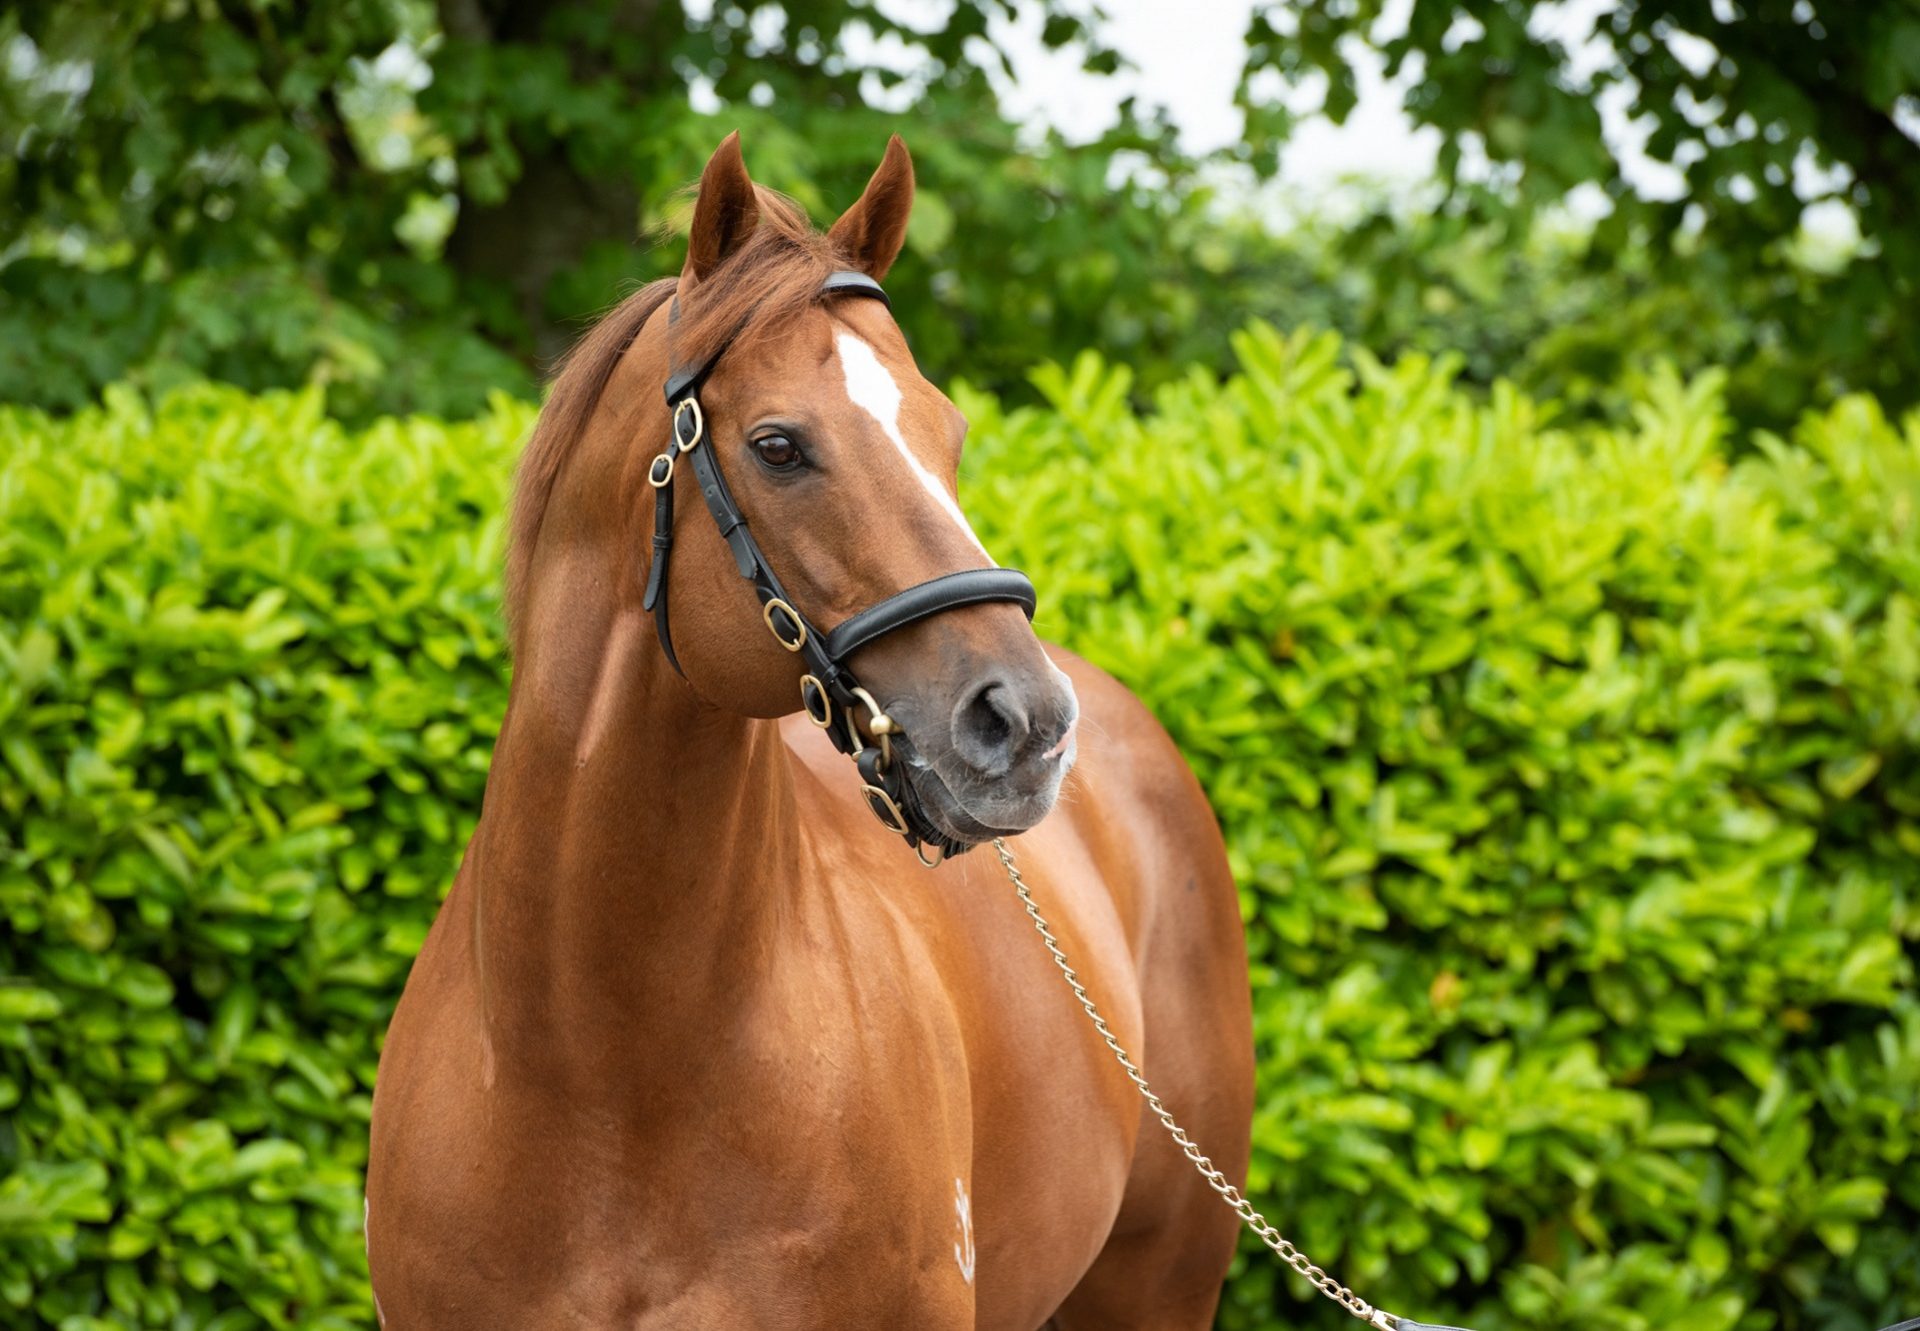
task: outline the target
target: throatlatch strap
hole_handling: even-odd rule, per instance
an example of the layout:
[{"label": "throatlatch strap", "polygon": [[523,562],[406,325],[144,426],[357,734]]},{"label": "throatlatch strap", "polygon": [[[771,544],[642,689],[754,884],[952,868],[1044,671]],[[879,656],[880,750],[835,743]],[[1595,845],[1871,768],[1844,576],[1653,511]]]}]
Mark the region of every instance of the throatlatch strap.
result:
[{"label": "throatlatch strap", "polygon": [[[667,600],[669,560],[672,546],[673,500],[671,479],[655,488],[655,510],[651,560],[642,608],[654,613],[657,636],[666,659],[676,672],[683,674],[672,644]],[[672,467],[671,459],[655,458],[650,474],[665,465]]]}]

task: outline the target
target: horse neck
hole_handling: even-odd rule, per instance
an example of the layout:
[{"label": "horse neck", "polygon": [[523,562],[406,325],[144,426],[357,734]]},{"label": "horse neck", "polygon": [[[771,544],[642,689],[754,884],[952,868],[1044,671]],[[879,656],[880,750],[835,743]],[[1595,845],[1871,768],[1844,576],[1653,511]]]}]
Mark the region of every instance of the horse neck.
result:
[{"label": "horse neck", "polygon": [[[629,1056],[636,1035],[658,1048],[699,1034],[718,1006],[736,999],[773,942],[775,915],[799,884],[790,859],[800,845],[791,776],[779,727],[706,706],[668,666],[630,583],[603,565],[572,567],[566,553],[536,563],[536,577],[565,596],[531,595],[518,666],[467,871],[474,889],[473,945],[490,1036],[549,1066],[563,1055],[616,1059]],[[574,1030],[616,1024],[620,1040],[571,1040]]]}]

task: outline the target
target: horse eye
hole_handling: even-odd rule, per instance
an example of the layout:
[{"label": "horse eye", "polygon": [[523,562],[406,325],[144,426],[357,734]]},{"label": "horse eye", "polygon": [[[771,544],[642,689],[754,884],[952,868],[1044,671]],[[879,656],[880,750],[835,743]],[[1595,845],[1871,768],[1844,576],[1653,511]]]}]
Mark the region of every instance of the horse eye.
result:
[{"label": "horse eye", "polygon": [[778,434],[770,434],[753,439],[753,445],[761,462],[772,469],[781,470],[795,466],[802,460],[800,451],[789,437]]}]

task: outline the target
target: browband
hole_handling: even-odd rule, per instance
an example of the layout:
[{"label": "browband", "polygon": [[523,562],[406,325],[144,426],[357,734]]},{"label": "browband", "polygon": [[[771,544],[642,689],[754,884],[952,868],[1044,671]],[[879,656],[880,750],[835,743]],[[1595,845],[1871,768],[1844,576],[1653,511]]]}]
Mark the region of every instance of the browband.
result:
[{"label": "browband", "polygon": [[[671,370],[665,385],[665,394],[670,410],[700,387],[741,330],[735,329],[706,360]],[[877,299],[890,310],[890,299],[877,281],[862,272],[843,270],[831,273],[822,283],[821,295],[847,294]],[[679,302],[677,294],[669,307],[669,328],[678,323],[679,316]]]}]

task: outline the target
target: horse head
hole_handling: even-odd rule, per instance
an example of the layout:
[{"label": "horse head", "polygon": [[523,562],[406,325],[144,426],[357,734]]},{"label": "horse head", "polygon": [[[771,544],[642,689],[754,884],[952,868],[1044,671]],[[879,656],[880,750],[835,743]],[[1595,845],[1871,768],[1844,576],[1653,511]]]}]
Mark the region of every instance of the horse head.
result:
[{"label": "horse head", "polygon": [[[541,420],[566,422],[570,378],[597,374],[593,398],[616,374],[609,358],[645,366],[633,374],[667,386],[667,421],[652,407],[627,413],[624,465],[608,465],[601,490],[625,496],[617,536],[650,560],[646,605],[660,626],[661,645],[689,689],[712,708],[768,719],[806,708],[819,724],[876,728],[833,733],[845,752],[880,744],[897,774],[885,778],[926,840],[950,850],[1030,828],[1051,809],[1075,755],[1076,697],[1030,628],[1031,588],[1018,573],[982,574],[997,567],[957,504],[956,472],[968,423],[949,398],[924,377],[877,284],[901,253],[914,193],[912,160],[896,135],[861,198],[822,235],[795,203],[751,181],[734,134],[714,153],[701,178],[682,275],[634,297],[582,343]],[[800,640],[833,641],[835,628],[930,583],[936,609],[892,626],[829,663],[802,653]],[[536,436],[523,471],[523,494],[538,483],[544,447]],[[673,476],[707,501],[714,523],[691,501],[671,508]],[[867,700],[864,715],[837,686],[842,669]],[[531,546],[523,513],[516,544]],[[953,588],[994,588],[971,598]]]}]

